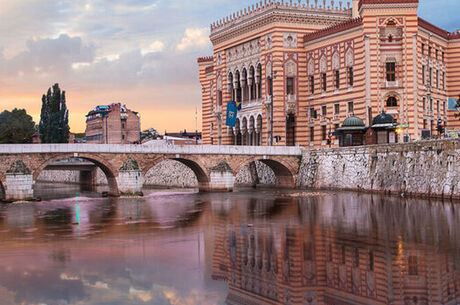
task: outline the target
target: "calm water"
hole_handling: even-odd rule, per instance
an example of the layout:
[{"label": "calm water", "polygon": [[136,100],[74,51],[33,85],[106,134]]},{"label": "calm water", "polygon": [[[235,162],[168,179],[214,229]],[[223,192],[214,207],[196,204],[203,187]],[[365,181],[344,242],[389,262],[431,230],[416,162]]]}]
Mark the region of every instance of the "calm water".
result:
[{"label": "calm water", "polygon": [[39,190],[42,197],[47,199],[40,203],[0,206],[0,304],[79,304],[172,304],[176,305],[209,304],[319,304],[460,304],[460,205],[437,201],[410,200],[365,194],[274,190],[243,190],[228,194],[201,194],[180,190],[152,190],[143,198],[118,199],[98,198],[96,194],[83,192],[72,186],[62,187],[42,185]]}]

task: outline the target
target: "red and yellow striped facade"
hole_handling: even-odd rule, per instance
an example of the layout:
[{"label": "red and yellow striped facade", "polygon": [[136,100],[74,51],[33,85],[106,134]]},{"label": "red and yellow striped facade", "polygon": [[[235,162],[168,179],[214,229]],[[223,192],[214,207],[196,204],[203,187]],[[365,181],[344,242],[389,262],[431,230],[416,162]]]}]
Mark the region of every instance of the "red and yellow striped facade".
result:
[{"label": "red and yellow striped facade", "polygon": [[[200,75],[203,97],[203,143],[229,145],[270,145],[273,133],[274,145],[296,145],[316,147],[326,146],[328,134],[340,126],[347,117],[358,116],[370,127],[374,117],[383,111],[392,115],[402,127],[399,141],[420,139],[422,130],[431,130],[433,135],[437,134],[436,128],[438,120],[447,121],[449,127],[460,129],[460,120],[447,110],[449,97],[454,98],[460,94],[460,36],[440,29],[417,16],[419,0],[353,0],[353,7],[337,7],[332,3],[315,4],[311,1],[291,1],[287,4],[265,0],[211,25],[211,38],[214,48],[213,56],[199,59]],[[233,100],[242,101],[242,107],[235,127],[225,127],[226,105]]]},{"label": "red and yellow striped facade", "polygon": [[[213,279],[226,281],[230,288],[225,304],[234,305],[260,304],[275,305],[287,304],[320,305],[392,304],[396,305],[415,304],[456,304],[460,301],[458,261],[458,249],[452,235],[431,235],[415,230],[416,222],[423,221],[435,227],[435,232],[447,232],[448,223],[434,223],[436,218],[426,211],[426,206],[416,208],[395,222],[385,215],[385,208],[372,200],[361,206],[359,212],[351,213],[346,209],[355,208],[351,196],[337,201],[323,198],[305,199],[300,204],[284,205],[276,216],[256,218],[259,212],[263,215],[268,211],[259,211],[264,205],[253,205],[253,215],[249,215],[248,207],[241,201],[227,216],[215,224],[215,235],[212,261]],[[391,209],[404,214],[405,207],[397,203]],[[385,203],[385,207],[395,203],[396,199]]]}]

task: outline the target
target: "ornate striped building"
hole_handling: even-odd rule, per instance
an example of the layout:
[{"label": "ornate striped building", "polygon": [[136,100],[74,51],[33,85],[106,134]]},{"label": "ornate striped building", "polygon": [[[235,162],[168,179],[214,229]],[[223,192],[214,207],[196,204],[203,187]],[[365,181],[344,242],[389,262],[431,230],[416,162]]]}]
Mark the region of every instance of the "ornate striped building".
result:
[{"label": "ornate striped building", "polygon": [[[357,115],[369,128],[374,118],[383,111],[395,118],[399,133],[390,138],[398,142],[420,139],[423,130],[430,130],[435,136],[438,121],[447,122],[449,126],[460,127],[460,121],[448,112],[448,98],[460,95],[460,34],[447,32],[418,17],[419,0],[354,0],[346,5],[341,1],[312,0],[280,1],[265,0],[212,24],[210,38],[214,48],[213,56],[198,59],[202,89],[203,144],[242,145],[282,145],[297,145],[319,147],[328,145],[329,133],[340,127],[346,118]],[[225,125],[226,104],[233,100],[243,102],[236,126],[231,128]],[[338,145],[338,139],[333,139],[333,145]]]}]

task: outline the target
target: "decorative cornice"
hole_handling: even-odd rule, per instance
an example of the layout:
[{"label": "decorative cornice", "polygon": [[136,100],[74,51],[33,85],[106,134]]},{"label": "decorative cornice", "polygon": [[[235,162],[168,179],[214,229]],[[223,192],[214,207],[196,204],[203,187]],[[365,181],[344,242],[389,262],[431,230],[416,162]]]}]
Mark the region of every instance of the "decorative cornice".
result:
[{"label": "decorative cornice", "polygon": [[350,3],[347,3],[347,7],[343,7],[343,2],[339,0],[339,6],[334,5],[334,0],[328,6],[325,0],[323,0],[323,6],[318,5],[318,0],[315,0],[315,5],[309,3],[314,1],[312,0],[297,0],[297,4],[291,0],[285,4],[285,1],[264,0],[252,5],[217,21],[211,24],[211,34],[221,29],[235,24],[265,12],[272,9],[286,9],[306,12],[341,13],[350,14]]},{"label": "decorative cornice", "polygon": [[460,33],[458,32],[454,33],[456,32],[451,33],[438,27],[419,17],[418,19],[418,23],[419,27],[423,28],[434,34],[435,34],[447,40],[449,40],[460,39]]},{"label": "decorative cornice", "polygon": [[283,23],[309,25],[323,25],[327,26],[347,20],[351,18],[351,9],[334,10],[330,9],[317,9],[300,5],[293,5],[271,4],[263,9],[256,10],[249,14],[233,19],[218,26],[212,26],[210,38],[214,45],[232,38],[237,37],[254,29],[259,29],[267,25],[274,23]]},{"label": "decorative cornice", "polygon": [[197,62],[200,63],[209,62],[213,61],[213,56],[208,56],[204,57],[201,57],[197,59]]},{"label": "decorative cornice", "polygon": [[317,39],[323,37],[337,33],[343,31],[356,27],[361,26],[362,24],[362,19],[361,17],[346,21],[318,31],[304,35],[304,43],[312,41]]},{"label": "decorative cornice", "polygon": [[360,10],[362,6],[362,5],[369,4],[386,4],[384,5],[391,4],[398,4],[409,3],[413,4],[414,3],[418,4],[419,2],[419,0],[360,0],[358,6],[358,10]]}]

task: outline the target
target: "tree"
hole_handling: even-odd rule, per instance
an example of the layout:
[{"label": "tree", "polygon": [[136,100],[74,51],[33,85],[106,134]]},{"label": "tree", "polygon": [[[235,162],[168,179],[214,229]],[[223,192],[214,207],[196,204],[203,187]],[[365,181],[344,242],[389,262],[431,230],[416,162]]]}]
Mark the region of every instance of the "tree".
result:
[{"label": "tree", "polygon": [[43,143],[68,143],[70,129],[68,123],[68,111],[66,104],[65,91],[60,91],[59,84],[55,84],[52,88],[49,88],[47,94],[42,95],[42,107],[39,128],[40,137]]},{"label": "tree", "polygon": [[22,109],[16,109],[16,108],[11,111],[3,111],[0,115],[0,143],[5,144],[10,144],[31,143],[33,134],[36,132],[35,124],[31,116],[26,113],[26,110]]}]

